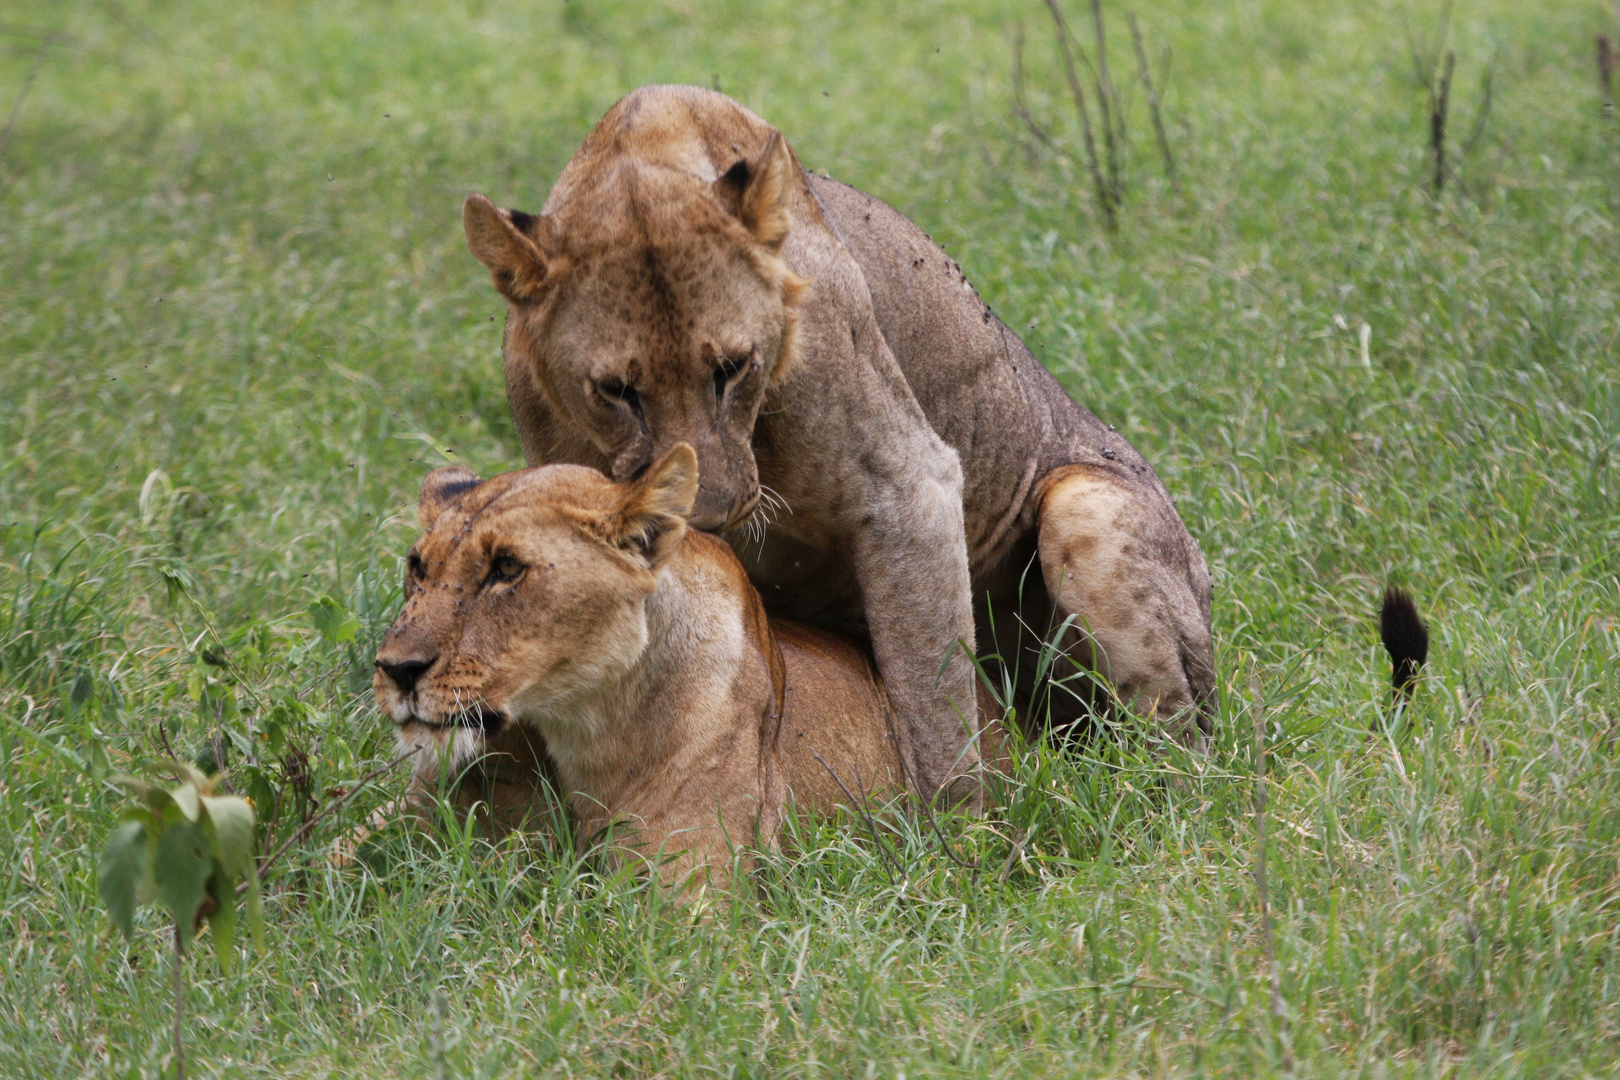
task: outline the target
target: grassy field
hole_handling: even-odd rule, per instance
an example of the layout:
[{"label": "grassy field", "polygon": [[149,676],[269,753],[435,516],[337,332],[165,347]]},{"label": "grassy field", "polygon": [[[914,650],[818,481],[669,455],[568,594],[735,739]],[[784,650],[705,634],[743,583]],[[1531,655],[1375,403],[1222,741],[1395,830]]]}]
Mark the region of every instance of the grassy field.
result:
[{"label": "grassy field", "polygon": [[[547,843],[491,845],[471,829],[384,830],[356,864],[332,866],[330,846],[403,784],[397,774],[322,823],[268,883],[269,952],[226,978],[201,954],[187,1003],[191,1074],[239,1077],[746,1076],[1613,1076],[1620,1057],[1620,126],[1602,111],[1592,38],[1617,29],[1608,3],[1458,3],[1450,26],[1456,154],[1494,77],[1488,122],[1438,202],[1429,196],[1428,109],[1411,53],[1437,36],[1439,4],[1169,1],[1139,9],[1150,52],[1171,49],[1164,105],[1183,190],[1165,182],[1140,90],[1127,90],[1129,191],[1115,235],[1101,230],[1084,171],[1032,136],[1014,113],[1012,40],[1022,24],[1030,111],[1071,154],[1081,145],[1041,3],[444,3],[4,2],[0,4],[0,119],[39,67],[0,156],[0,1068],[5,1077],[159,1076],[169,1055],[167,937],[149,914],[133,947],[114,935],[95,897],[95,854],[125,799],[105,778],[224,744],[237,787],[257,791],[273,839],[390,754],[391,730],[369,707],[369,644],[392,617],[419,474],[448,459],[491,473],[521,463],[499,376],[500,301],[462,243],[458,205],[473,190],[530,211],[596,118],[625,90],[656,80],[718,85],[784,129],[806,164],[881,195],[931,231],[1075,395],[1136,442],[1158,468],[1211,561],[1223,702],[1219,751],[1202,778],[1172,787],[1131,741],[1021,761],[1010,811],[946,831],[984,870],[963,869],[902,819],[891,821],[905,873],[892,880],[858,825],[805,823],[801,856],[768,866],[759,892],[705,923]],[[1371,612],[1389,580],[1412,588],[1434,629],[1429,679],[1395,732],[1369,737],[1389,690]],[[1267,847],[1281,1016],[1274,1014],[1253,864],[1255,687],[1272,758]],[[358,615],[356,641],[327,642],[306,613],[324,595]],[[1116,82],[1134,74],[1121,4],[1108,2]]]}]

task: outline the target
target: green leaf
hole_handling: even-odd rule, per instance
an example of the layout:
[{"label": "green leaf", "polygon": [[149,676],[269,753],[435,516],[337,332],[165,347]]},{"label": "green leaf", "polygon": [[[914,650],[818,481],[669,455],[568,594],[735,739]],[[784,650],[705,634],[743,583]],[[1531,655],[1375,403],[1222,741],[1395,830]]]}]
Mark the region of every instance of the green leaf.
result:
[{"label": "green leaf", "polygon": [[255,820],[273,824],[278,816],[277,790],[264,768],[249,767],[247,783],[248,794],[254,804]]},{"label": "green leaf", "polygon": [[213,855],[220,860],[225,872],[233,883],[251,863],[255,836],[255,818],[253,809],[245,799],[235,796],[204,796],[201,800],[206,812],[205,818],[212,833],[214,842]]},{"label": "green leaf", "polygon": [[153,567],[165,584],[168,595],[168,599],[171,604],[176,603],[179,597],[190,594],[195,589],[195,584],[188,571],[179,560],[171,558],[160,558],[153,561]]},{"label": "green leaf", "polygon": [[208,672],[206,666],[199,660],[187,674],[187,689],[189,698],[195,702],[200,702],[208,683]]},{"label": "green leaf", "polygon": [[176,760],[174,767],[180,773],[182,781],[193,788],[200,794],[209,794],[213,789],[218,777],[211,776],[198,769],[189,763]]},{"label": "green leaf", "polygon": [[89,747],[87,766],[92,778],[99,780],[106,778],[110,771],[111,765],[104,743],[93,727],[87,724],[87,731],[86,736]]},{"label": "green leaf", "polygon": [[137,778],[122,774],[109,777],[109,783],[123,788],[139,798],[145,799],[151,786]]},{"label": "green leaf", "polygon": [[213,868],[207,836],[201,826],[183,817],[172,822],[168,822],[152,853],[152,865],[158,899],[174,918],[182,946],[189,945],[198,910],[207,894],[207,883]]},{"label": "green leaf", "polygon": [[174,805],[174,800],[170,790],[154,785],[147,785],[137,792],[159,820],[165,812]]},{"label": "green leaf", "polygon": [[92,677],[88,671],[81,671],[73,682],[70,692],[70,702],[76,708],[83,707],[90,697],[93,689]]},{"label": "green leaf", "polygon": [[133,938],[134,931],[133,918],[141,883],[146,873],[148,844],[145,826],[139,821],[127,820],[113,830],[103,850],[98,867],[97,888],[113,922],[128,938]]},{"label": "green leaf", "polygon": [[330,597],[324,596],[312,603],[308,610],[314,627],[328,643],[338,644],[354,640],[360,628],[360,621],[340,603]]},{"label": "green leaf", "polygon": [[168,794],[172,805],[177,808],[186,820],[194,823],[198,821],[200,816],[200,801],[197,788],[190,782],[168,790]]},{"label": "green leaf", "polygon": [[213,898],[216,905],[213,911],[207,916],[221,971],[228,976],[232,973],[234,964],[234,936],[237,920],[235,893],[233,883],[235,875],[228,874],[215,862],[215,871],[208,881],[207,894]]}]

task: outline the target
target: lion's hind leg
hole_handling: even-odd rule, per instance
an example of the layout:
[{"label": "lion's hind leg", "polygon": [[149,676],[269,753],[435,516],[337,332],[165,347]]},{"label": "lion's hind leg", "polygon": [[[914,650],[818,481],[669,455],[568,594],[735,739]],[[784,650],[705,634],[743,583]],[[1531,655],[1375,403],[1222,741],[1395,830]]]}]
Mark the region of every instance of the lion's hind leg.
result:
[{"label": "lion's hind leg", "polygon": [[1037,553],[1057,624],[1074,617],[1063,648],[1071,660],[1104,676],[1120,699],[1140,715],[1156,715],[1165,732],[1191,748],[1206,751],[1213,728],[1214,675],[1209,613],[1210,579],[1202,557],[1167,497],[1157,490],[1134,485],[1100,468],[1071,464],[1056,469],[1041,481]]}]

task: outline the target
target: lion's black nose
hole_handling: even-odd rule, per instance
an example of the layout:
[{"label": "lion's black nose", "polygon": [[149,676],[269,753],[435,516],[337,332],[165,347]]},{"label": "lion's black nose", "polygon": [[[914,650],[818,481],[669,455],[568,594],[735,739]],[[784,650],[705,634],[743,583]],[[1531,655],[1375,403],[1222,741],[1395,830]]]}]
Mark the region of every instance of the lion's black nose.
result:
[{"label": "lion's black nose", "polygon": [[438,658],[434,655],[427,657],[415,657],[397,661],[386,661],[380,658],[376,661],[376,665],[398,688],[403,693],[411,693],[422,675],[431,668]]}]

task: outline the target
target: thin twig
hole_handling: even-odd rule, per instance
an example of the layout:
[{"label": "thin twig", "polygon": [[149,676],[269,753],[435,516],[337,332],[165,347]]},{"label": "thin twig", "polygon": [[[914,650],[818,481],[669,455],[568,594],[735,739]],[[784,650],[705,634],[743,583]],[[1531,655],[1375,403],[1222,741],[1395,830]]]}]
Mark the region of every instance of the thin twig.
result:
[{"label": "thin twig", "polygon": [[932,808],[931,800],[922,802],[926,818],[947,856],[958,866],[976,874],[981,868],[981,860],[968,862],[957,855],[949,842],[943,834]]},{"label": "thin twig", "polygon": [[176,1080],[184,1080],[185,1073],[183,1051],[184,952],[181,926],[177,923],[175,929],[173,968],[174,1013],[173,1034]]},{"label": "thin twig", "polygon": [[1068,151],[1054,140],[1034,119],[1027,104],[1023,60],[1024,37],[1021,25],[1017,25],[1014,30],[1013,51],[1013,87],[1014,109],[1030,132],[1042,143],[1055,152],[1066,158],[1072,158]]},{"label": "thin twig", "polygon": [[4,153],[24,103],[41,68],[47,51],[56,39],[54,34],[48,33],[42,38],[34,61],[19,93],[4,129],[0,133],[0,160],[3,160]]},{"label": "thin twig", "polygon": [[1133,12],[1127,12],[1126,16],[1132,35],[1140,72],[1140,76],[1146,92],[1151,118],[1167,176],[1176,194],[1180,194],[1181,188],[1172,153],[1162,118],[1158,95],[1151,74],[1138,22]]},{"label": "thin twig", "polygon": [[[1256,829],[1257,834],[1254,873],[1258,891],[1271,997],[1271,1014],[1286,1024],[1286,1014],[1281,993],[1276,961],[1272,919],[1266,876],[1266,832],[1267,772],[1264,707],[1257,677],[1251,680],[1254,720],[1254,741],[1253,745]],[[1285,1045],[1283,1061],[1284,1071],[1291,1071],[1293,1063]]]},{"label": "thin twig", "polygon": [[188,589],[183,588],[179,591],[192,604],[202,621],[207,632],[215,641],[219,648],[219,655],[224,665],[235,673],[239,681],[240,688],[245,691],[259,711],[263,712],[266,707],[256,690],[248,683],[247,675],[233,659],[224,639],[214,625],[208,612],[201,603]]},{"label": "thin twig", "polygon": [[1478,107],[1469,135],[1461,147],[1458,156],[1459,160],[1468,158],[1483,134],[1492,109],[1494,78],[1500,57],[1499,51],[1493,58],[1482,79],[1481,101]]},{"label": "thin twig", "polygon": [[170,761],[180,761],[172,747],[169,740],[164,722],[160,719],[157,725],[160,741],[166,756]]},{"label": "thin twig", "polygon": [[[1095,85],[1099,106],[1108,174],[1113,199],[1118,204],[1124,200],[1119,158],[1120,146],[1123,142],[1124,122],[1123,114],[1117,108],[1116,96],[1108,71],[1104,22],[1101,9],[1101,0],[1092,0],[1091,7],[1097,53],[1097,65],[1095,73]],[[1119,128],[1117,141],[1114,127],[1116,114]]]},{"label": "thin twig", "polygon": [[1448,49],[1437,92],[1431,99],[1431,148],[1435,162],[1433,193],[1436,199],[1441,194],[1447,170],[1445,152],[1445,137],[1450,88],[1455,64],[1455,52]]},{"label": "thin twig", "polygon": [[1015,841],[1005,860],[1000,876],[1000,884],[1004,885],[1008,882],[1013,867],[1023,848],[1034,832],[1036,826],[1030,825]]},{"label": "thin twig", "polygon": [[[348,803],[370,782],[420,752],[423,747],[416,747],[397,756],[388,762],[374,769],[361,778],[352,789],[339,799],[329,804],[312,817],[300,825],[256,870],[257,876],[262,880],[276,863],[293,844],[308,836],[319,822]],[[239,897],[249,889],[246,881],[237,886],[236,892]]]},{"label": "thin twig", "polygon": [[[856,786],[859,791],[863,809],[867,820],[872,823],[874,837],[878,836],[875,826],[875,816],[872,812],[869,792],[860,775],[858,763],[852,763]],[[893,861],[896,872],[902,881],[908,877],[904,863],[899,854],[892,845],[887,849]]]},{"label": "thin twig", "polygon": [[865,809],[864,801],[856,797],[832,768],[815,749],[811,748],[812,755],[818,761],[834,780],[850,801],[852,807],[865,823],[879,851],[880,861],[891,884],[895,883],[895,877],[889,867],[893,860],[894,870],[904,877],[903,870],[897,859],[892,856],[877,829],[875,822]]},{"label": "thin twig", "polygon": [[1601,34],[1596,36],[1598,71],[1603,95],[1603,110],[1606,117],[1612,120],[1615,114],[1613,87],[1615,70],[1620,66],[1620,57],[1608,36]]},{"label": "thin twig", "polygon": [[131,17],[121,4],[113,0],[105,0],[105,7],[108,13],[117,22],[140,35],[151,44],[164,45],[163,39],[147,25]]},{"label": "thin twig", "polygon": [[1115,210],[1110,189],[1099,167],[1096,146],[1084,92],[1078,76],[1074,58],[1075,46],[1056,0],[1045,0],[1054,23],[1055,33],[1064,62],[1066,78],[1075,102],[1081,124],[1086,156],[1086,162],[1108,230],[1113,231],[1116,226]]},{"label": "thin twig", "polygon": [[11,37],[32,40],[50,39],[56,46],[82,52],[97,53],[102,51],[91,47],[81,38],[50,27],[4,21],[0,21],[0,36]]}]

